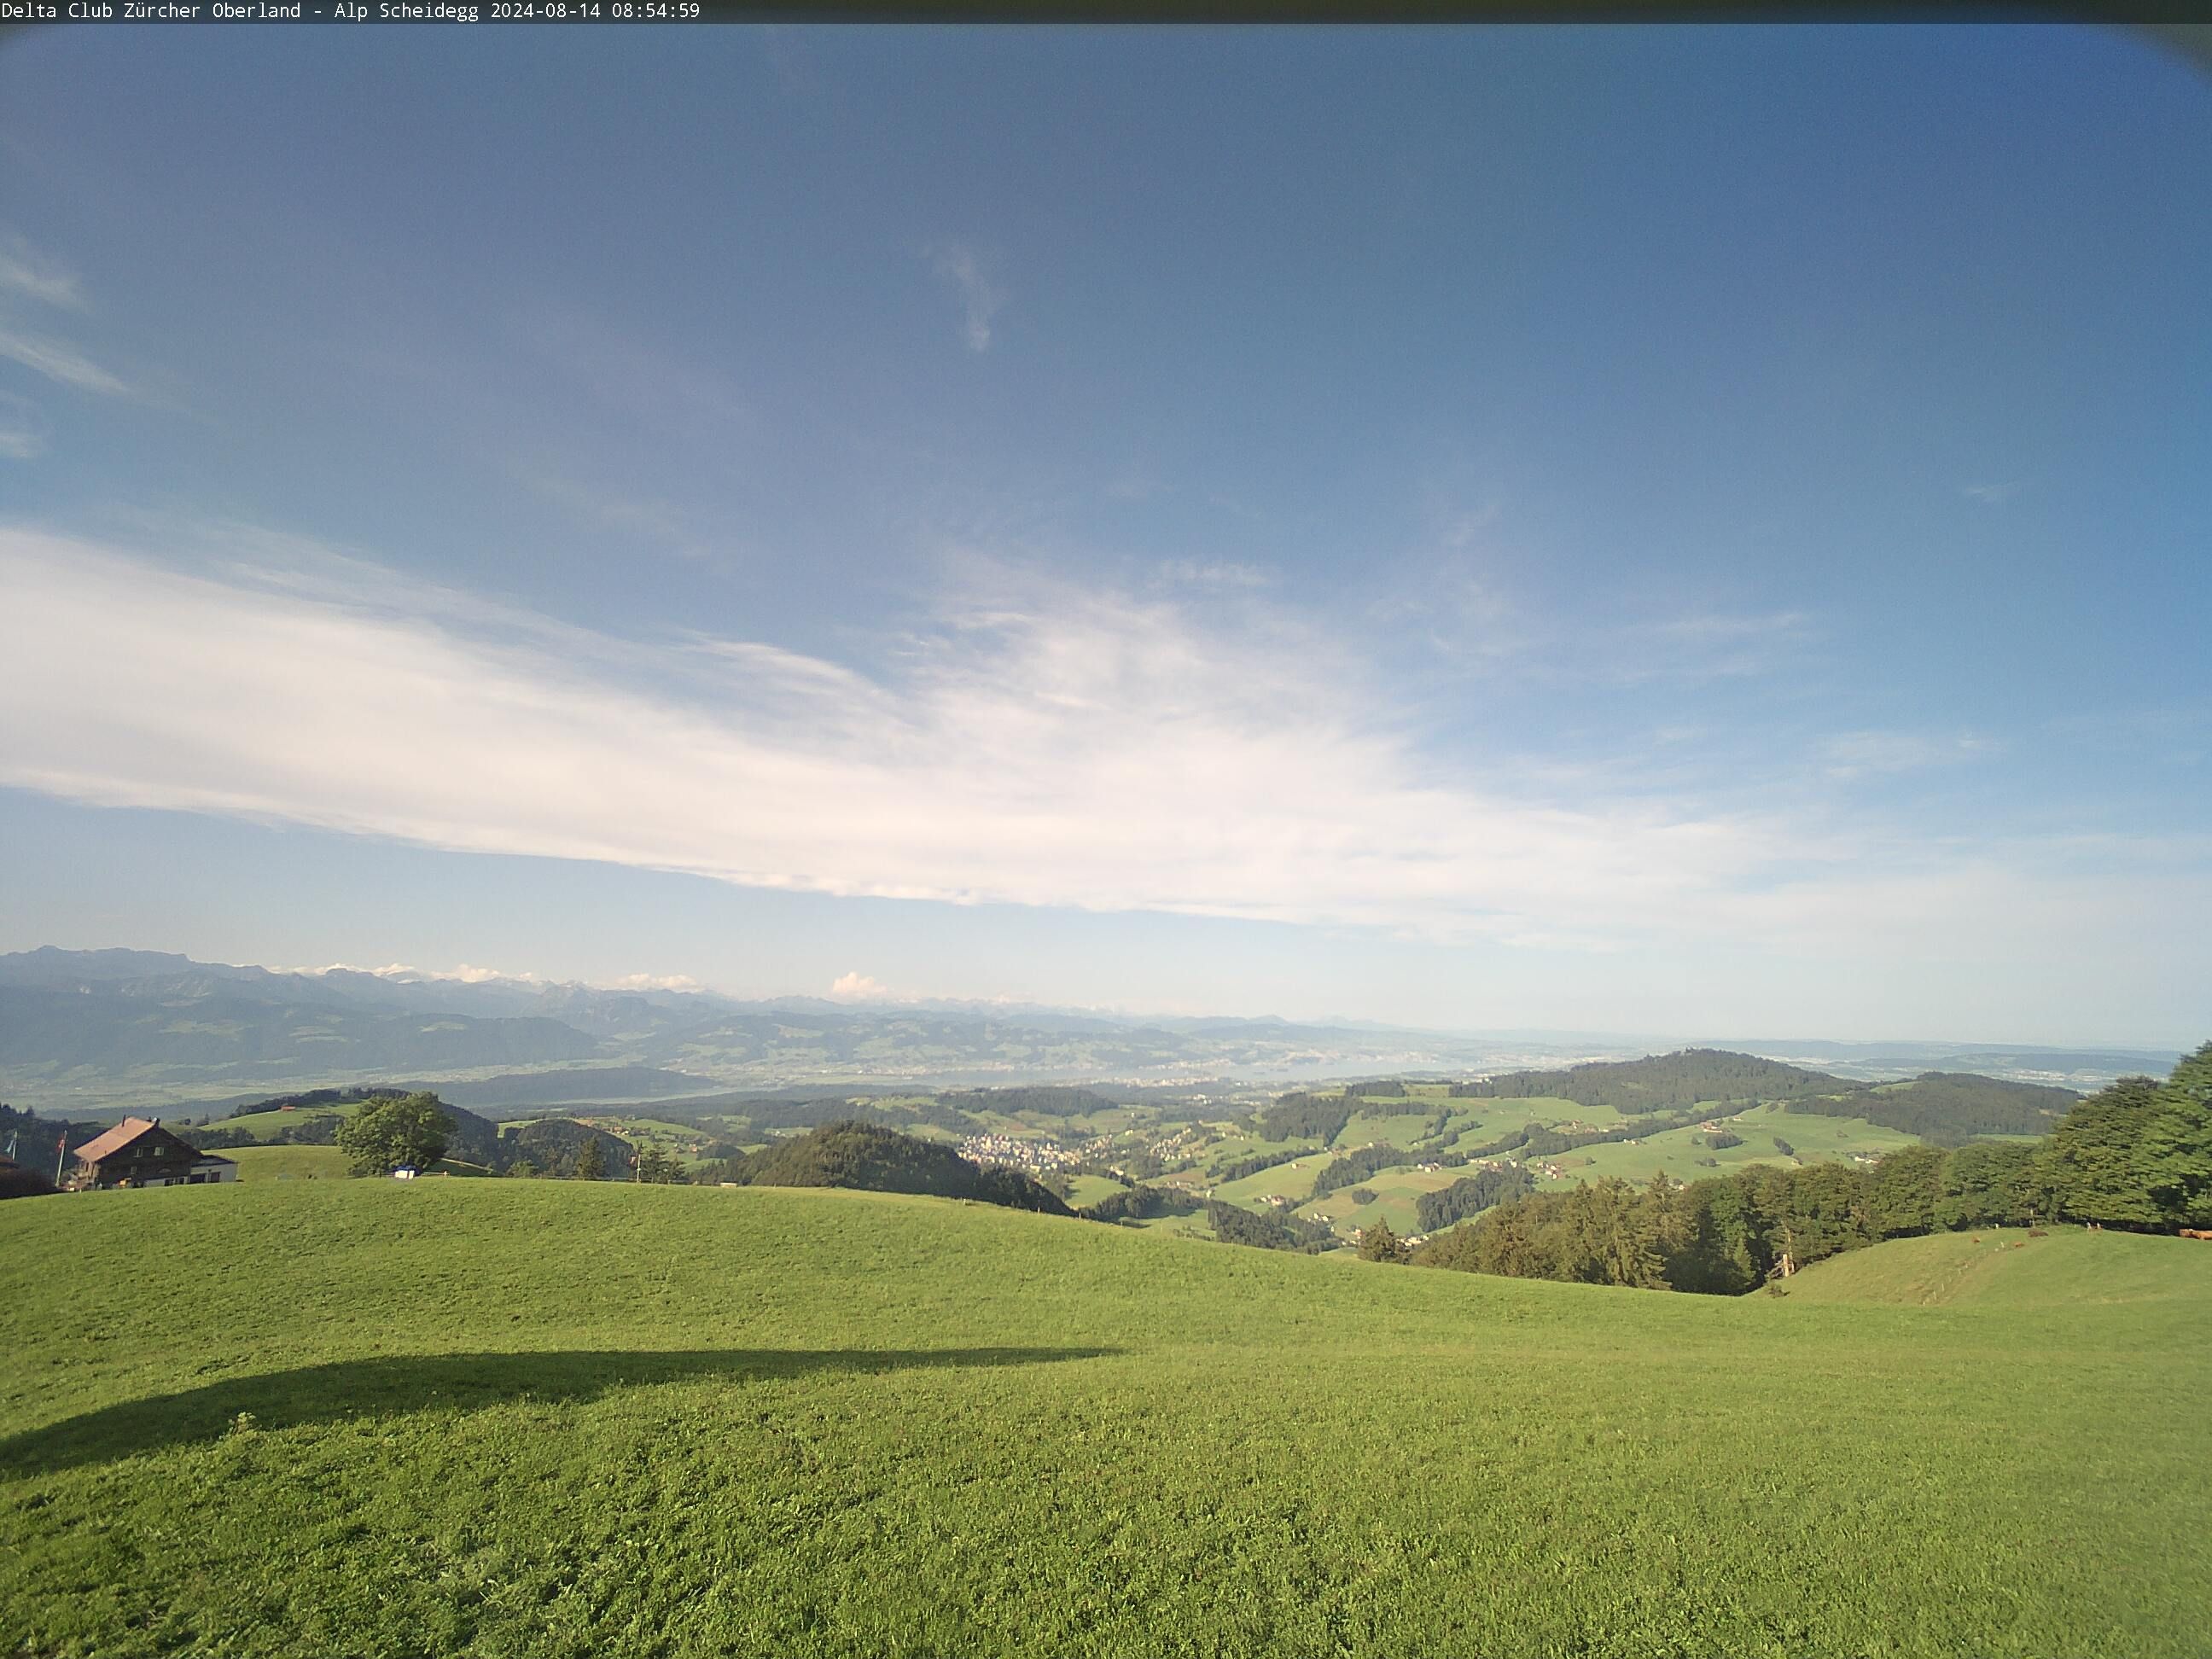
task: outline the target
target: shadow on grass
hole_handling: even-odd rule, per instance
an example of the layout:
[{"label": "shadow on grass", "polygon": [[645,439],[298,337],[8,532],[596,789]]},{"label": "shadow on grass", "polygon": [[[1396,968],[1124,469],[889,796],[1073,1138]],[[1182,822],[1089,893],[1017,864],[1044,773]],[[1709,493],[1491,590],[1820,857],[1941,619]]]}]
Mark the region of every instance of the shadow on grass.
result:
[{"label": "shadow on grass", "polygon": [[1119,1349],[990,1347],[911,1351],[827,1350],[579,1351],[374,1357],[232,1378],[190,1390],[117,1404],[0,1440],[0,1471],[19,1474],[45,1473],[222,1437],[249,1413],[253,1429],[268,1430],[425,1410],[459,1412],[513,1401],[570,1401],[591,1399],[618,1388],[717,1376],[737,1382],[781,1379],[825,1372],[882,1373],[910,1369],[1005,1366],[1058,1362],[1117,1354]]}]

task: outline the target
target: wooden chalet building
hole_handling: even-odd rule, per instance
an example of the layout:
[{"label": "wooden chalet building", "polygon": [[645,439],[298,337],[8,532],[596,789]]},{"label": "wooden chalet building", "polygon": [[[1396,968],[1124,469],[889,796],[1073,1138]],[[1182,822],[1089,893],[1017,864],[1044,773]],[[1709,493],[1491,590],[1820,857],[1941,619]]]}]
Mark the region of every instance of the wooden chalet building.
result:
[{"label": "wooden chalet building", "polygon": [[235,1181],[238,1170],[233,1161],[196,1149],[153,1120],[128,1118],[76,1150],[70,1186],[75,1190],[147,1188]]}]

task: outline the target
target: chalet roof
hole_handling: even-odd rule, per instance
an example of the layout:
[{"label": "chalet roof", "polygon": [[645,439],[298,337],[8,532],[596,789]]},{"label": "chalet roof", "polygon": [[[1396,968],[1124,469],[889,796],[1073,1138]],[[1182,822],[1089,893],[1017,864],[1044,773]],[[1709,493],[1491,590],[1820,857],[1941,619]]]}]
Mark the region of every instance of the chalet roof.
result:
[{"label": "chalet roof", "polygon": [[75,1158],[88,1163],[99,1163],[151,1134],[173,1146],[179,1156],[189,1156],[202,1163],[230,1163],[213,1153],[200,1151],[160,1126],[159,1121],[129,1117],[75,1150]]},{"label": "chalet roof", "polygon": [[76,1150],[76,1157],[87,1161],[96,1162],[133,1143],[148,1132],[159,1128],[157,1121],[126,1117],[118,1123]]}]

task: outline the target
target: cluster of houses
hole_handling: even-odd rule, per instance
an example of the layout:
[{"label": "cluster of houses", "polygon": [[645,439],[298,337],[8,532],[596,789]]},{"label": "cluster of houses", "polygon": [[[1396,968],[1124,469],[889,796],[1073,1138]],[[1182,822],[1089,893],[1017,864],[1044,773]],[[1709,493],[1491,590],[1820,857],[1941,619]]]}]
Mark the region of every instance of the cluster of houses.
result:
[{"label": "cluster of houses", "polygon": [[76,1149],[62,1184],[64,1190],[100,1190],[221,1183],[236,1181],[239,1169],[234,1161],[196,1148],[161,1126],[159,1120],[128,1117]]},{"label": "cluster of houses", "polygon": [[[1408,1249],[1417,1248],[1429,1243],[1429,1235],[1404,1235],[1397,1237],[1397,1242],[1400,1245]],[[1352,1241],[1356,1245],[1364,1242],[1366,1231],[1364,1227],[1354,1227],[1351,1231]],[[1323,1217],[1316,1218],[1326,1221],[1328,1218]]]},{"label": "cluster of houses", "polygon": [[994,1133],[969,1136],[958,1146],[959,1155],[973,1163],[1006,1165],[1036,1175],[1074,1170],[1084,1161],[1079,1155],[1048,1143],[1018,1139]]},{"label": "cluster of houses", "polygon": [[1190,1126],[1149,1146],[1146,1149],[1151,1155],[1166,1163],[1172,1163],[1179,1158],[1194,1156],[1213,1143],[1217,1137],[1213,1132],[1201,1126]]}]

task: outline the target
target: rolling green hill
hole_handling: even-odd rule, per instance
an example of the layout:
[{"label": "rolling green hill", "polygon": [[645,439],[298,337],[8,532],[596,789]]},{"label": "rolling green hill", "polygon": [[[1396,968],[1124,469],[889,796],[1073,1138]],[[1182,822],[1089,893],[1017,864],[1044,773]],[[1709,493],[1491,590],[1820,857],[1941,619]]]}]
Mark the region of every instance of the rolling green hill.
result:
[{"label": "rolling green hill", "polygon": [[2169,1302],[2201,1307],[2212,1297],[2212,1242],[2063,1226],[2038,1235],[2024,1229],[1997,1229],[1895,1240],[1818,1262],[1788,1281],[1787,1294],[1800,1302],[2040,1309],[2111,1303]]},{"label": "rolling green hill", "polygon": [[1852,1085],[1828,1075],[1750,1055],[1719,1050],[1694,1048],[1627,1061],[1592,1061],[1559,1070],[1515,1073],[1453,1088],[1454,1096],[1468,1098],[1555,1096],[1584,1105],[1604,1105],[1631,1113],[1680,1111],[1706,1103],[1754,1103],[1811,1097],[1849,1090]]},{"label": "rolling green hill", "polygon": [[958,1201],[838,1191],[434,1180],[288,1182],[25,1200],[0,1206],[0,1651],[121,1659],[155,1655],[1335,1655],[2187,1656],[2212,1626],[2212,1485],[2206,1428],[2212,1246],[2164,1242],[2180,1270],[2162,1300],[1903,1308],[1646,1294],[1259,1252]]},{"label": "rolling green hill", "polygon": [[346,1156],[333,1146],[266,1145],[228,1149],[219,1154],[237,1164],[240,1182],[316,1179],[343,1180],[350,1176]]},{"label": "rolling green hill", "polygon": [[1065,1217],[1072,1213],[1065,1202],[1028,1175],[1006,1166],[972,1164],[950,1148],[857,1121],[830,1124],[755,1152],[727,1160],[720,1169],[720,1179],[741,1185],[838,1188],[969,1200]]},{"label": "rolling green hill", "polygon": [[1592,1061],[1561,1070],[1516,1073],[1453,1087],[1455,1097],[1480,1099],[1548,1094],[1585,1107],[1632,1114],[1682,1112],[1707,1105],[1731,1109],[1785,1102],[1796,1112],[1865,1120],[1912,1137],[1956,1144],[1977,1135],[2041,1135],[2081,1097],[2070,1090],[1966,1073],[1926,1073],[1911,1080],[1879,1085],[1858,1083],[1747,1054],[1695,1048],[1629,1061]]},{"label": "rolling green hill", "polygon": [[2081,1097],[2071,1090],[2002,1080],[1977,1074],[1929,1073],[1906,1082],[1865,1086],[1848,1096],[1799,1102],[1802,1112],[1864,1119],[1875,1124],[1942,1144],[1955,1145],[1977,1135],[2041,1135],[2048,1133]]}]

